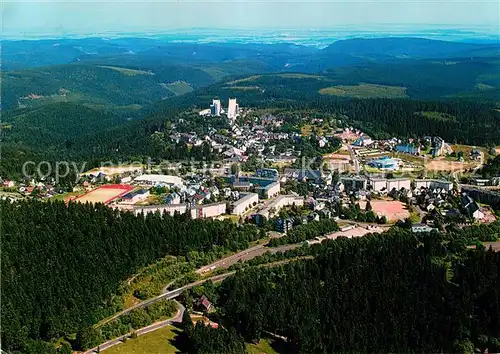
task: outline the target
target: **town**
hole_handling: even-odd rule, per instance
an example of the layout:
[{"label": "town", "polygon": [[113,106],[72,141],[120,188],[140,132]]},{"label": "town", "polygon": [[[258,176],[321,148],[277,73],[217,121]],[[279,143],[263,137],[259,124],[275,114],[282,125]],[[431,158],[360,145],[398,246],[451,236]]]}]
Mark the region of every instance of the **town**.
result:
[{"label": "town", "polygon": [[[192,219],[203,218],[230,219],[238,223],[252,223],[269,231],[285,233],[296,226],[323,219],[336,219],[345,231],[357,227],[362,236],[358,223],[389,224],[410,220],[414,232],[439,230],[452,221],[466,226],[472,223],[487,223],[497,220],[493,208],[482,202],[484,193],[491,194],[500,181],[499,176],[486,179],[473,175],[485,159],[486,151],[472,147],[469,151],[460,146],[458,151],[439,137],[426,136],[405,141],[397,138],[376,140],[359,130],[347,125],[345,117],[320,115],[313,112],[269,111],[239,107],[236,98],[230,98],[226,109],[219,99],[214,99],[209,108],[196,112],[186,112],[166,130],[156,132],[156,138],[179,147],[180,152],[199,150],[202,161],[172,161],[168,164],[109,166],[98,168],[82,173],[69,190],[57,185],[52,177],[19,181],[3,180],[2,198],[62,199],[67,202],[100,203],[137,215],[158,214],[188,214]],[[194,130],[187,117],[203,118]],[[459,177],[457,172],[468,172]]]}]

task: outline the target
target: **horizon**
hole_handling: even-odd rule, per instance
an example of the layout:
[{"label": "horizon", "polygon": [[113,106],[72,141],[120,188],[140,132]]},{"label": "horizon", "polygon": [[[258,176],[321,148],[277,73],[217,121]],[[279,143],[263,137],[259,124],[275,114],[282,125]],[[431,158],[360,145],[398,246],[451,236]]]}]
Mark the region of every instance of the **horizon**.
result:
[{"label": "horizon", "polygon": [[63,2],[58,0],[25,2],[20,0],[13,0],[2,3],[2,29],[4,38],[53,37],[106,35],[147,34],[158,35],[172,33],[204,31],[256,31],[260,32],[285,31],[355,31],[383,32],[387,33],[405,31],[409,32],[431,30],[439,31],[443,30],[472,31],[471,35],[487,35],[498,40],[500,29],[500,3],[492,1],[481,1],[471,4],[458,1],[452,1],[444,3],[434,3],[426,1],[403,0],[391,1],[371,0],[347,2],[332,0],[320,2],[305,2],[274,0],[267,3],[254,0],[228,2],[227,0],[219,1],[176,2],[169,0],[144,3],[109,1],[103,4],[92,0],[76,2]]},{"label": "horizon", "polygon": [[[269,29],[246,29],[204,28],[176,29],[133,31],[111,31],[80,33],[23,33],[15,35],[3,34],[4,41],[36,41],[92,39],[113,40],[132,38],[157,40],[172,43],[211,44],[215,43],[224,44],[242,44],[246,43],[259,44],[290,44],[322,47],[341,40],[358,39],[393,38],[416,38],[456,42],[489,43],[500,43],[500,37],[498,32],[481,25],[476,26],[460,27],[452,25],[431,25],[415,27],[398,24],[391,25],[381,24],[367,27],[357,26],[345,26],[341,28],[326,28],[322,29],[314,28],[305,29],[297,28]],[[230,31],[231,35],[227,36]]]}]

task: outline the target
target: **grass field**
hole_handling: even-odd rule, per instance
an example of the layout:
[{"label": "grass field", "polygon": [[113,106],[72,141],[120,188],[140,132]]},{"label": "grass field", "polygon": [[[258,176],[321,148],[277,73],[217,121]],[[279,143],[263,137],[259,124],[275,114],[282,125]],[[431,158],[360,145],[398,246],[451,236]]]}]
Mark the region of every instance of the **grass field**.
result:
[{"label": "grass field", "polygon": [[257,86],[228,86],[223,88],[227,89],[238,90],[246,91],[255,90],[259,90],[259,87]]},{"label": "grass field", "polygon": [[161,86],[169,90],[177,96],[185,94],[193,91],[193,88],[187,83],[183,81],[177,81],[167,84],[163,84],[162,82]]},{"label": "grass field", "polygon": [[390,86],[371,84],[361,84],[349,86],[343,85],[333,86],[321,89],[319,92],[320,94],[329,95],[348,97],[361,98],[404,98],[408,97],[405,92],[407,88],[396,86]]},{"label": "grass field", "polygon": [[247,343],[246,345],[246,349],[249,354],[276,354],[280,353],[276,351],[271,345],[271,340],[267,339],[262,339],[256,344],[251,344]]},{"label": "grass field", "polygon": [[84,190],[80,190],[75,192],[71,192],[60,194],[54,195],[52,199],[51,197],[50,200],[57,200],[64,201],[72,197],[77,197],[84,194],[85,192]]},{"label": "grass field", "polygon": [[155,75],[153,72],[141,70],[132,69],[120,67],[110,66],[100,66],[101,68],[105,68],[117,71],[127,76],[146,75]]},{"label": "grass field", "polygon": [[283,78],[301,79],[306,78],[323,79],[325,78],[319,75],[304,74],[300,73],[284,73],[282,74],[277,74],[276,76]]},{"label": "grass field", "polygon": [[432,111],[425,111],[423,112],[419,112],[415,113],[417,116],[421,116],[431,120],[446,122],[456,122],[456,117],[449,114],[440,112]]},{"label": "grass field", "polygon": [[124,343],[112,347],[103,352],[107,354],[172,354],[180,352],[171,342],[182,331],[172,326],[168,326],[149,333],[139,336],[135,339],[130,339]]},{"label": "grass field", "polygon": [[254,75],[252,76],[251,76],[244,78],[228,82],[227,84],[229,85],[233,85],[239,83],[253,81],[261,77],[263,75]]}]

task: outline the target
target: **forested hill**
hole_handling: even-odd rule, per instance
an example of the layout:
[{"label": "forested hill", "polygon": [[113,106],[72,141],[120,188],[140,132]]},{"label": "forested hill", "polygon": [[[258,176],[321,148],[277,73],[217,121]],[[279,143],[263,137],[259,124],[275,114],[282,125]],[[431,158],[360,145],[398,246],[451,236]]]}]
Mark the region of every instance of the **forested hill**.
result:
[{"label": "forested hill", "polygon": [[268,333],[284,337],[298,353],[319,353],[356,352],[389,353],[425,352],[470,353],[480,351],[499,352],[500,345],[500,253],[484,250],[466,252],[450,234],[447,239],[438,234],[416,236],[407,231],[393,229],[390,233],[350,239],[343,238],[325,243],[314,260],[296,262],[272,269],[258,268],[240,272],[235,276],[224,281],[220,288],[218,305],[224,327],[230,330],[234,329],[248,341],[257,341]]},{"label": "forested hill", "polygon": [[49,203],[30,201],[11,203],[5,200],[0,202],[2,244],[1,263],[1,322],[2,349],[14,353],[50,354],[55,352],[54,345],[47,343],[63,338],[70,339],[79,332],[121,309],[124,299],[120,298],[119,287],[125,279],[134,274],[138,269],[168,255],[179,256],[192,256],[199,253],[198,260],[205,256],[205,262],[222,257],[227,252],[248,248],[250,242],[263,237],[262,233],[253,225],[238,226],[230,221],[193,220],[185,216],[172,217],[149,214],[136,216],[130,213],[122,213],[102,205],[66,204],[62,202]]},{"label": "forested hill", "polygon": [[[32,107],[55,102],[77,102],[105,105],[115,109],[138,109],[155,101],[182,94],[213,83],[231,75],[259,74],[273,72],[318,74],[321,78],[314,87],[316,91],[338,85],[353,85],[364,83],[398,86],[411,98],[443,98],[453,95],[471,95],[475,98],[500,98],[500,88],[497,58],[500,54],[500,45],[451,42],[414,38],[388,38],[354,39],[338,41],[323,50],[290,44],[174,43],[158,40],[136,38],[108,40],[85,38],[36,41],[8,41],[3,43],[2,62],[2,109]],[[234,86],[249,86],[248,82]]]},{"label": "forested hill", "polygon": [[470,57],[472,53],[490,53],[492,57],[500,53],[500,45],[454,42],[421,38],[401,37],[396,37],[392,38],[359,38],[337,41],[321,51],[330,54],[353,54],[361,56],[393,58],[445,58]]},{"label": "forested hill", "polygon": [[[498,233],[498,223],[487,227],[453,230],[446,234],[416,234],[396,227],[388,233],[352,239],[342,238],[319,245],[310,250],[315,259],[301,260],[276,268],[248,268],[223,282],[215,299],[221,323],[232,334],[234,330],[249,341],[257,340],[267,332],[286,337],[292,348],[301,353],[364,352],[473,352],[475,348],[492,352],[500,351],[500,253],[484,250],[467,250],[466,245],[482,237]],[[55,354],[63,341],[70,341],[76,349],[81,349],[74,337],[81,338],[93,324],[121,309],[124,302],[118,287],[141,267],[167,255],[185,256],[187,261],[208,263],[228,252],[246,248],[263,234],[253,225],[238,226],[230,221],[192,220],[186,216],[134,215],[113,210],[102,205],[51,203],[24,201],[16,202],[0,201],[2,244],[1,263],[2,349],[12,353]]]}]

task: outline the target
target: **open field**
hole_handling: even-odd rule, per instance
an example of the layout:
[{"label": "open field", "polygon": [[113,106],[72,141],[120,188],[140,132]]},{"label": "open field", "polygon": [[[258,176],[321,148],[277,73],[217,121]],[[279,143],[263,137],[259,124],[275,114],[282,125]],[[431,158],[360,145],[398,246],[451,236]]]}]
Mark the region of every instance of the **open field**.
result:
[{"label": "open field", "polygon": [[440,112],[432,111],[425,111],[421,112],[418,112],[414,114],[431,120],[447,122],[456,122],[456,117],[449,114]]},{"label": "open field", "polygon": [[259,90],[259,87],[257,86],[228,86],[224,89],[235,90],[249,91],[254,90]]},{"label": "open field", "polygon": [[178,96],[178,95],[182,95],[193,91],[193,88],[187,83],[183,81],[176,81],[171,83],[165,84],[164,83],[160,84],[163,87],[169,90]]},{"label": "open field", "polygon": [[404,98],[408,97],[405,92],[407,88],[396,86],[389,86],[370,84],[360,84],[351,86],[345,85],[341,85],[324,88],[318,91],[321,94],[347,97],[362,98]]},{"label": "open field", "polygon": [[107,354],[172,354],[180,351],[171,343],[175,338],[182,331],[170,325],[169,326],[161,328],[153,332],[139,336],[135,339],[130,339],[124,343],[112,347],[104,351]]},{"label": "open field", "polygon": [[307,78],[322,79],[326,79],[322,76],[318,75],[307,74],[297,73],[285,73],[281,74],[277,74],[276,76],[283,78],[302,79]]},{"label": "open field", "polygon": [[119,72],[127,76],[146,75],[155,75],[154,73],[149,71],[139,70],[127,68],[111,66],[100,66],[98,67],[114,70]]},{"label": "open field", "polygon": [[90,202],[91,203],[102,203],[107,204],[134,189],[134,186],[124,185],[103,185],[73,200],[82,203]]},{"label": "open field", "polygon": [[442,159],[441,160],[435,159],[437,160],[432,160],[428,161],[425,165],[426,169],[430,171],[452,171],[454,172],[459,171],[466,170],[475,166],[474,164],[467,163],[456,161],[450,161]]},{"label": "open field", "polygon": [[[393,221],[402,220],[410,217],[411,215],[410,211],[406,209],[405,204],[399,201],[373,200],[370,202],[374,213],[379,217],[384,216],[386,217],[388,221]],[[363,208],[363,207],[360,203],[360,207]]]},{"label": "open field", "polygon": [[235,85],[233,84],[239,83],[253,81],[261,77],[263,75],[255,75],[251,76],[244,78],[228,82],[227,84],[230,85]]},{"label": "open field", "polygon": [[257,343],[247,343],[246,346],[246,351],[250,354],[277,354],[280,352],[273,348],[274,341],[271,339],[262,339]]}]

